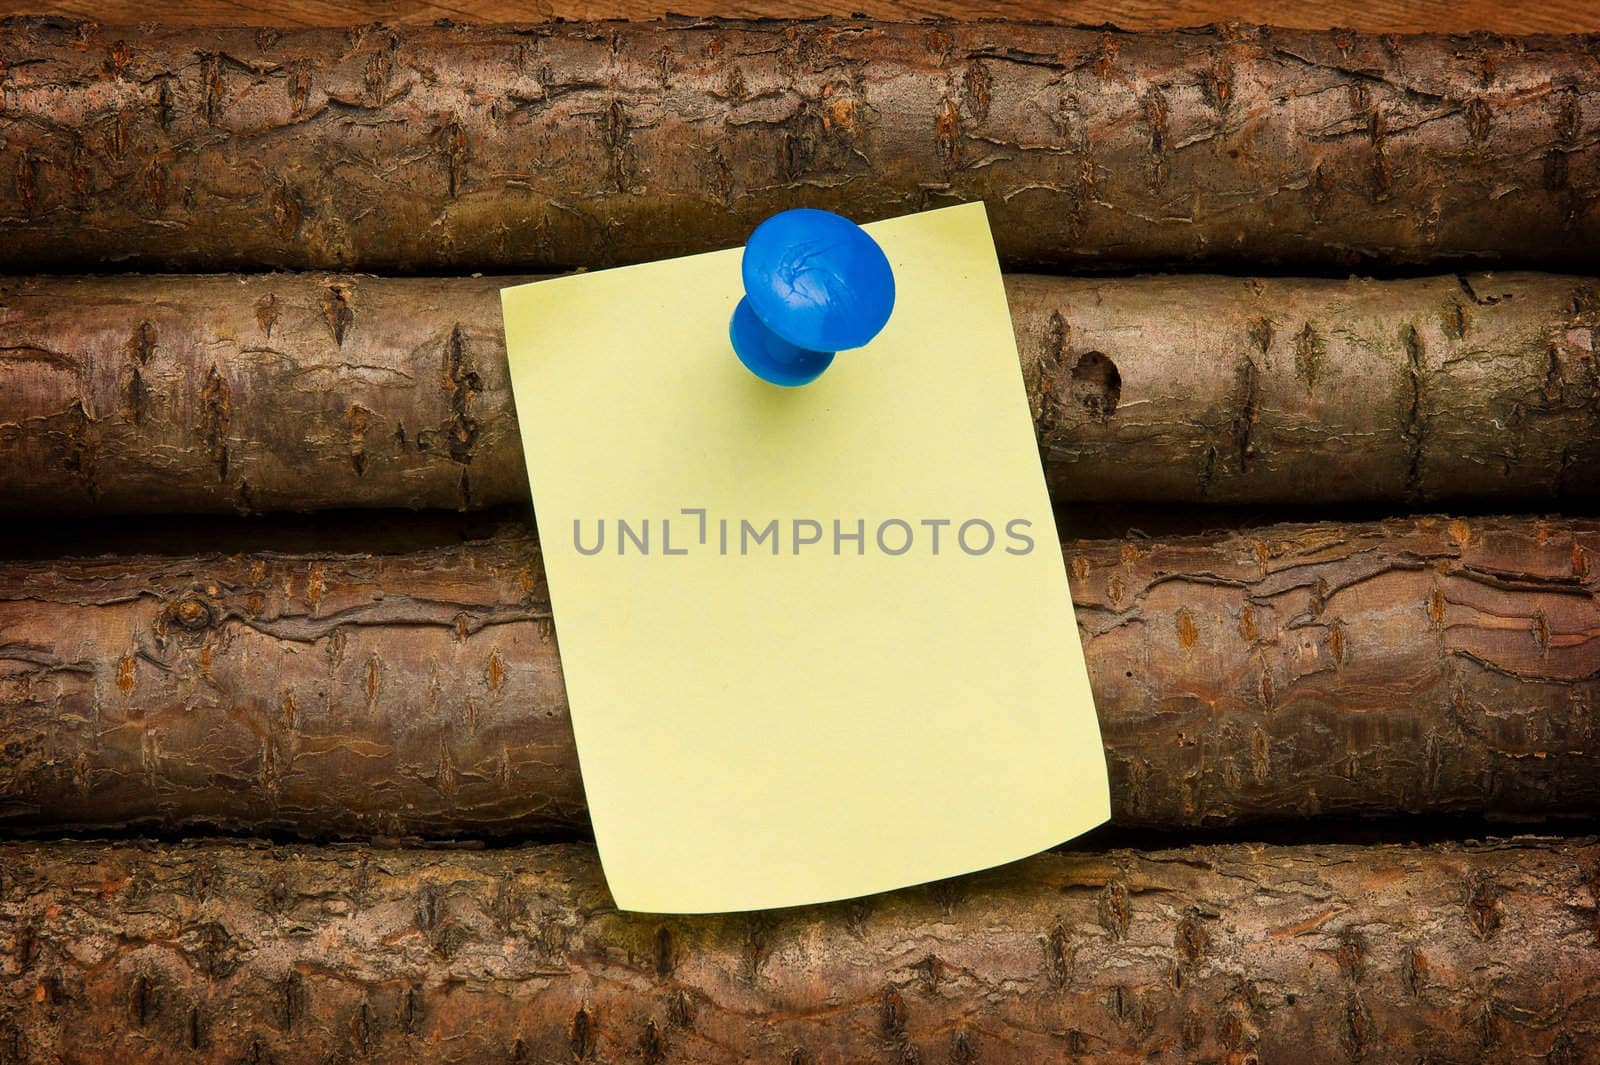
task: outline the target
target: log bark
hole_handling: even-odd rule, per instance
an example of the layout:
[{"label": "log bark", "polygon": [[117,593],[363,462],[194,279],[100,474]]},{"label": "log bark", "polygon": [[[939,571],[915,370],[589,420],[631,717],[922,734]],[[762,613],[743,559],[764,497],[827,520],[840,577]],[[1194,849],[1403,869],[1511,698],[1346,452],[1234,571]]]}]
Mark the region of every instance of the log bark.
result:
[{"label": "log bark", "polygon": [[[808,14],[895,20],[950,18],[969,21],[1003,19],[1063,22],[1093,26],[1111,24],[1126,30],[1172,30],[1265,17],[1280,27],[1325,31],[1340,27],[1373,33],[1600,33],[1600,15],[1582,0],[1558,0],[1532,8],[1509,9],[1493,0],[1333,0],[1313,6],[1290,4],[1252,5],[1240,0],[1182,0],[1152,8],[1141,0],[1076,0],[1069,9],[1047,0],[817,0],[807,6]],[[317,0],[260,0],[244,15],[231,0],[191,0],[180,8],[161,12],[163,24],[236,26],[243,17],[254,24],[345,27],[373,22],[427,24],[446,19],[473,21],[659,19],[673,15],[713,17],[736,11],[744,18],[792,18],[794,6],[774,0],[613,0],[540,0],[531,4],[514,0],[347,0],[334,9]],[[5,0],[0,10],[92,18],[107,24],[135,23],[149,19],[149,9],[134,0]]]},{"label": "log bark", "polygon": [[1463,1061],[1591,1063],[1600,1061],[1600,844],[1524,837],[1473,844],[1254,846],[1046,854],[999,870],[846,904],[725,917],[665,918],[615,912],[591,852],[583,846],[440,852],[223,845],[3,844],[0,910],[0,1049],[7,1061],[376,1062],[741,1062],[946,1061],[1270,1062]]},{"label": "log bark", "polygon": [[[1600,496],[1600,381],[1594,339],[1600,324],[1600,287],[1589,278],[1506,273],[1383,281],[1182,276],[1099,280],[1011,275],[1007,287],[1048,480],[1058,501],[1150,500],[1225,503],[1435,502],[1461,498],[1573,499]],[[501,333],[498,288],[519,278],[383,279],[351,275],[242,276],[0,279],[0,360],[9,371],[0,420],[0,509],[88,513],[306,510],[349,506],[459,508],[528,503],[528,491]]]},{"label": "log bark", "polygon": [[794,205],[838,209],[862,221],[977,198],[989,204],[1002,257],[1013,266],[1113,267],[1157,262],[1340,265],[1467,259],[1586,265],[1600,232],[1600,97],[1591,37],[1399,36],[1236,27],[1142,34],[1019,23],[729,22],[276,30],[126,26],[25,18],[0,24],[5,105],[0,117],[1,267],[11,272],[72,270],[89,264],[165,269],[346,268],[425,273],[605,265],[740,244],[762,217]]},{"label": "log bark", "polygon": [[[321,837],[499,837],[588,830],[547,593],[536,547],[524,531],[485,540],[382,555],[321,553],[127,557],[7,563],[0,573],[0,827],[20,830],[125,828],[182,832],[200,827]],[[1430,518],[1372,524],[1295,526],[1165,541],[1078,541],[1064,546],[1109,766],[1116,823],[1164,828],[1308,817],[1426,812],[1531,817],[1593,814],[1600,806],[1600,744],[1594,741],[1600,674],[1600,521]]]}]

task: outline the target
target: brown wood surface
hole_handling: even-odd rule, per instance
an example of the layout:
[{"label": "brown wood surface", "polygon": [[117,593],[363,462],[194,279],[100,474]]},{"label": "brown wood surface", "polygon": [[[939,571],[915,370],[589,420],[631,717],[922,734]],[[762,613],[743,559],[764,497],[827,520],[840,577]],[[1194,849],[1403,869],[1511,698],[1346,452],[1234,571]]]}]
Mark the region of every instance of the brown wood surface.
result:
[{"label": "brown wood surface", "polygon": [[663,918],[615,912],[588,847],[550,846],[480,852],[222,845],[0,844],[0,1059],[10,1063],[186,1062],[201,1065],[705,1063],[1038,1063],[1352,1063],[1475,1062],[1588,1065],[1600,1062],[1600,847],[1593,841],[1522,838],[1469,844],[1249,846],[1046,854],[998,870],[854,902],[749,915]]},{"label": "brown wood surface", "polygon": [[203,0],[157,5],[129,0],[4,0],[0,14],[50,14],[120,23],[154,20],[176,25],[349,25],[373,22],[422,23],[444,19],[487,22],[541,19],[652,19],[669,15],[768,18],[861,14],[878,19],[985,18],[1035,19],[1085,25],[1113,24],[1131,30],[1169,29],[1239,21],[1306,29],[1346,28],[1377,33],[1490,31],[1505,34],[1591,32],[1600,30],[1600,6],[1590,0],[1568,0],[1521,4],[1492,0],[1340,0],[1315,4],[1297,0],[944,0],[818,0],[805,4],[773,0]]},{"label": "brown wood surface", "polygon": [[[1580,500],[1600,497],[1600,378],[1594,370],[1600,287],[1592,278],[1506,273],[1382,281],[1182,276],[1093,280],[1013,274],[1006,284],[1051,494],[1059,503],[1121,500],[1208,503],[1434,502],[1465,498]],[[0,364],[8,374],[0,405],[0,509],[26,514],[309,510],[346,507],[471,508],[528,503],[528,489],[507,372],[497,291],[518,278],[390,279],[349,274],[0,279]]]},{"label": "brown wood surface", "polygon": [[738,245],[772,212],[801,205],[834,209],[863,221],[959,202],[985,202],[1001,257],[1012,268],[1108,269],[1170,264],[1323,270],[1450,261],[1590,269],[1600,236],[1600,91],[1591,39],[1362,35],[1229,26],[1214,30],[1133,34],[1017,23],[734,22],[618,23],[279,30],[111,26],[17,20],[0,23],[5,108],[0,111],[0,268],[9,272],[150,269],[346,268],[427,275],[595,267]]},{"label": "brown wood surface", "polygon": [[[0,577],[0,826],[38,830],[120,828],[448,838],[588,830],[542,564],[529,534],[515,527],[492,539],[379,554],[262,551],[6,563]],[[1593,710],[1600,697],[1600,522],[1586,519],[1405,519],[1378,524],[1284,526],[1245,533],[1159,540],[1079,541],[1063,545],[1109,765],[1114,819],[1121,825],[1166,828],[1319,816],[1421,813],[1582,817],[1600,811],[1600,753]],[[915,727],[917,707],[887,707]]]}]

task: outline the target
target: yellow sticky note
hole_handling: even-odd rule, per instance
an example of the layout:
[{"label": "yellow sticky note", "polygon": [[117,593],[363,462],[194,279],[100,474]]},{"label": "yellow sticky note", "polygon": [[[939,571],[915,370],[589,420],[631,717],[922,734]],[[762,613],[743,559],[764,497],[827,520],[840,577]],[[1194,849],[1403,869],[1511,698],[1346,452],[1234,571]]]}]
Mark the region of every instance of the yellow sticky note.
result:
[{"label": "yellow sticky note", "polygon": [[731,351],[727,323],[742,292],[738,249],[521,285],[501,294],[511,374],[588,804],[607,881],[620,908],[656,912],[713,912],[779,907],[862,895],[1005,863],[1053,846],[1106,820],[1110,809],[1103,751],[985,208],[977,203],[866,225],[895,270],[897,301],[888,326],[866,347],[841,353],[817,382],[791,390],[757,380]]}]

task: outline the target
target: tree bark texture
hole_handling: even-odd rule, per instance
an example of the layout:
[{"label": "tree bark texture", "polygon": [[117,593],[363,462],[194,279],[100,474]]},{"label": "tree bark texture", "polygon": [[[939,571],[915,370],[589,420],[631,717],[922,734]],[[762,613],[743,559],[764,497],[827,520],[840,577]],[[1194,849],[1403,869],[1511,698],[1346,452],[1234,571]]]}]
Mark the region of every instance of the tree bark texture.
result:
[{"label": "tree bark texture", "polygon": [[[0,575],[0,825],[13,829],[216,829],[323,837],[491,837],[588,830],[541,562],[526,532],[508,531],[484,541],[384,555],[127,556],[6,564]],[[1593,814],[1600,806],[1600,744],[1594,741],[1600,685],[1600,521],[1563,519],[1414,519],[1367,525],[1282,526],[1247,533],[1157,541],[1077,541],[1064,546],[1110,771],[1116,823],[1166,828],[1316,816],[1446,812],[1532,817]]]},{"label": "tree bark texture", "polygon": [[[807,14],[906,20],[949,18],[965,20],[1013,19],[1117,26],[1127,30],[1181,29],[1253,18],[1278,26],[1317,30],[1345,27],[1371,33],[1588,33],[1600,31],[1600,15],[1583,0],[1552,0],[1539,6],[1510,9],[1494,0],[1332,0],[1311,7],[1288,0],[1180,0],[1154,8],[1141,0],[1078,0],[1068,8],[1047,0],[817,0],[806,7]],[[724,16],[735,10],[744,18],[793,18],[795,6],[774,0],[534,0],[348,0],[333,8],[317,0],[257,0],[245,14],[231,0],[194,0],[162,14],[163,24],[235,26],[243,19],[254,25],[351,26],[377,21],[428,24],[443,20],[489,22],[541,20],[660,19],[669,15]],[[0,0],[0,13],[50,14],[93,19],[105,23],[136,23],[149,19],[149,8],[133,0]]]},{"label": "tree bark texture", "polygon": [[[1600,374],[1595,355],[1600,286],[1588,278],[1507,273],[1387,281],[1181,277],[1078,279],[1013,274],[1007,288],[1050,488],[1057,501],[1151,500],[1223,503],[1433,502],[1464,497],[1559,499],[1600,495]],[[383,279],[353,275],[243,275],[209,277],[0,279],[0,361],[9,373],[0,408],[0,508],[30,512],[171,512],[300,510],[360,506],[463,508],[527,502],[528,491],[501,333],[498,289],[517,278]]]},{"label": "tree bark texture", "polygon": [[1593,841],[1522,838],[1470,844],[1254,846],[1047,854],[993,871],[846,904],[697,919],[619,913],[612,906],[592,851],[579,845],[484,851],[55,843],[0,845],[5,881],[0,896],[0,1051],[8,1062],[490,1062],[1175,1062],[1600,1062],[1600,847]]},{"label": "tree bark texture", "polygon": [[423,273],[609,265],[736,245],[769,213],[809,204],[867,220],[980,198],[989,206],[1001,255],[1012,266],[1112,267],[1154,263],[1311,264],[1410,263],[1452,259],[1587,265],[1600,234],[1600,87],[1592,37],[1399,36],[1236,27],[1141,34],[1018,23],[728,22],[275,30],[133,26],[27,19],[0,23],[2,268],[12,272],[69,270],[95,264],[163,269],[344,268]]}]

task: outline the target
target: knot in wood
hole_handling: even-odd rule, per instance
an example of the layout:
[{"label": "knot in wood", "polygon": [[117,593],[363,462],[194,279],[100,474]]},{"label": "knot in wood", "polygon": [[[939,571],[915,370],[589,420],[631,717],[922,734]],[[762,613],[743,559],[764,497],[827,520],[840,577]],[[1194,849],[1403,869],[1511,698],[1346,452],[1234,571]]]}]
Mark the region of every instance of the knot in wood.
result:
[{"label": "knot in wood", "polygon": [[193,632],[201,631],[211,626],[213,622],[213,609],[207,602],[196,594],[188,594],[171,604],[167,611],[171,621],[183,629]]}]

